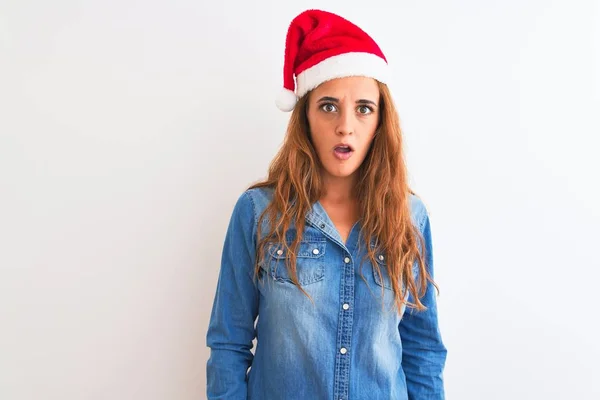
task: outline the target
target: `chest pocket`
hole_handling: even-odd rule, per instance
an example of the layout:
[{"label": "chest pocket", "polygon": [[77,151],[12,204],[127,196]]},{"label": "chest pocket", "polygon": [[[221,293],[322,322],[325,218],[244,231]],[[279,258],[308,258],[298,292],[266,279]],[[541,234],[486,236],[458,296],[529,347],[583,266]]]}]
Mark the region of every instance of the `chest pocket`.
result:
[{"label": "chest pocket", "polygon": [[374,267],[373,269],[373,277],[376,284],[390,290],[393,290],[389,274],[388,275],[387,268],[385,254],[375,249],[375,257],[377,262],[377,266],[378,266],[381,273],[381,278]]},{"label": "chest pocket", "polygon": [[[302,286],[314,283],[323,280],[325,271],[325,263],[326,241],[307,240],[300,242],[296,256],[296,270],[299,282]],[[267,247],[267,252],[265,258],[265,262],[261,266],[266,273],[273,279],[280,282],[293,284],[291,277],[286,266],[287,251],[284,246],[278,243],[269,243]]]}]

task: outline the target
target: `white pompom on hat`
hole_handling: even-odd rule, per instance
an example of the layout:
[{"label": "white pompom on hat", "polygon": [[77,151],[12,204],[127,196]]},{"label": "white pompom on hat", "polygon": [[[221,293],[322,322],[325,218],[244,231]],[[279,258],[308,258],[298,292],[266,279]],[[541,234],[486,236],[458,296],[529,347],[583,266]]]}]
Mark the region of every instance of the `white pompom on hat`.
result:
[{"label": "white pompom on hat", "polygon": [[283,111],[290,111],[294,109],[296,102],[297,104],[298,98],[293,90],[283,88],[279,93],[276,99],[276,103],[277,107]]},{"label": "white pompom on hat", "polygon": [[286,38],[285,53],[283,72],[283,88],[278,95],[275,102],[278,108],[287,112],[293,110],[299,98],[325,81],[348,76],[364,76],[373,78],[383,83],[388,83],[388,67],[387,60],[376,42],[360,28],[351,22],[333,13],[320,10],[311,9],[303,12],[294,18],[289,26]]}]

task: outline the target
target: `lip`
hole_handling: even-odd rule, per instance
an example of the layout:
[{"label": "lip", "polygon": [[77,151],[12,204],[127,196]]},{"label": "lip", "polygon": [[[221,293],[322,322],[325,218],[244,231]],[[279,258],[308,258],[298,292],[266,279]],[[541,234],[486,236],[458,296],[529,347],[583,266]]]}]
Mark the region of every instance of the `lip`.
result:
[{"label": "lip", "polygon": [[348,143],[339,143],[335,145],[334,144],[333,150],[335,151],[336,148],[342,146],[348,147],[352,153],[354,150],[353,146]]},{"label": "lip", "polygon": [[[334,147],[332,152],[333,152],[334,157],[341,161],[343,161],[347,160],[353,155],[354,151],[353,147],[350,145],[346,143],[340,143],[335,146]],[[340,152],[335,149],[339,146],[346,146],[351,150],[347,152]]]}]

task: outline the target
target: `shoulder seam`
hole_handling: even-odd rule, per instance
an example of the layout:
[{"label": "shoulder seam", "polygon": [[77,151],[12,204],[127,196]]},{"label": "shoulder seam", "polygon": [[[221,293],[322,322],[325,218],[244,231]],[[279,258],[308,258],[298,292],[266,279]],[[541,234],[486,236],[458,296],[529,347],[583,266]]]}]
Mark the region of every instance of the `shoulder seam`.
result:
[{"label": "shoulder seam", "polygon": [[252,196],[248,190],[247,189],[244,193],[249,199],[252,205],[254,220],[254,228],[256,229],[258,224],[258,220],[256,210],[256,206],[254,200]]},{"label": "shoulder seam", "polygon": [[[247,190],[242,194],[249,199],[252,206],[252,213],[254,217],[253,226],[251,230],[252,236],[252,241],[254,248],[255,253],[257,249],[257,243],[258,239],[256,233],[258,228],[256,208],[255,202],[249,190]],[[253,270],[247,272],[251,280],[254,282],[253,274]],[[256,252],[255,255],[256,258]]]},{"label": "shoulder seam", "polygon": [[428,216],[428,212],[424,205],[423,206],[423,215],[420,220],[419,225],[419,229],[422,234],[423,231],[424,224]]}]

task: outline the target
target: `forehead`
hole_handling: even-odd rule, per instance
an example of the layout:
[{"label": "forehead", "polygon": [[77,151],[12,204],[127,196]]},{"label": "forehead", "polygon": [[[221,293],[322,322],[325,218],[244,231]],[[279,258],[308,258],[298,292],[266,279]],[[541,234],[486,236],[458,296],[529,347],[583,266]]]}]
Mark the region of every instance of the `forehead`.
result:
[{"label": "forehead", "polygon": [[377,101],[379,96],[379,89],[376,80],[372,78],[357,76],[332,79],[323,83],[313,90],[313,99],[318,99],[322,96],[329,96],[341,99],[345,97],[353,99],[356,98],[363,98],[375,101]]}]

